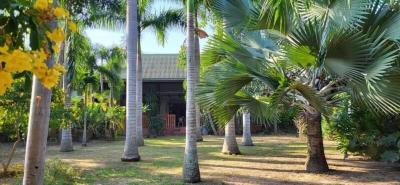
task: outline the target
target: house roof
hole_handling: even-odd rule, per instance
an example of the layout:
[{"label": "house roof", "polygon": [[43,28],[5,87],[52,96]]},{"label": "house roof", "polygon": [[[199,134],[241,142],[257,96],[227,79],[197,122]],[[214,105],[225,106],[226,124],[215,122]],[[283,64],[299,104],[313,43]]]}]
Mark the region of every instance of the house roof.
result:
[{"label": "house roof", "polygon": [[[185,70],[178,67],[178,54],[142,54],[143,80],[146,81],[181,81],[185,80],[186,76]],[[123,79],[126,79],[126,69],[121,74]]]}]

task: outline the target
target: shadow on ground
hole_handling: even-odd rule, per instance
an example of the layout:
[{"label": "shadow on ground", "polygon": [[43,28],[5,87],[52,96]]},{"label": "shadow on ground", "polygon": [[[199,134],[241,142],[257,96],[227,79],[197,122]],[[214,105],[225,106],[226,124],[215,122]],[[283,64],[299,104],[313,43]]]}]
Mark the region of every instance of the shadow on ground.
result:
[{"label": "shadow on ground", "polygon": [[[328,161],[331,171],[323,174],[313,174],[304,172],[304,166],[307,148],[305,142],[295,137],[289,136],[262,136],[254,137],[255,146],[249,147],[240,146],[243,155],[222,155],[220,152],[223,140],[221,137],[205,136],[205,141],[198,144],[198,148],[202,180],[201,184],[246,184],[250,185],[261,184],[308,184],[312,185],[323,184],[380,184],[384,185],[395,184],[400,184],[399,165],[362,160],[353,157],[343,162],[342,157],[336,150],[333,142],[325,142]],[[183,184],[181,180],[184,146],[184,136],[145,139],[146,146],[140,148],[142,161],[135,163],[123,163],[119,161],[123,148],[123,141],[106,142],[102,141],[93,141],[86,147],[75,146],[75,152],[65,153],[60,153],[57,146],[50,146],[48,150],[48,159],[59,158],[81,171],[82,184],[153,184],[168,185]],[[17,151],[17,162],[23,162],[23,147]]]}]

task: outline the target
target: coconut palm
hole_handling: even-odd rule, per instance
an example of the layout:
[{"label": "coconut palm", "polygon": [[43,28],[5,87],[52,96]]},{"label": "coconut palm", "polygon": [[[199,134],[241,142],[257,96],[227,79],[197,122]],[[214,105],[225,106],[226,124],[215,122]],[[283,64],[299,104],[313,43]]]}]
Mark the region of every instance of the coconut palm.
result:
[{"label": "coconut palm", "polygon": [[194,183],[200,181],[200,173],[198,161],[197,151],[196,116],[195,96],[196,74],[196,68],[194,56],[195,52],[194,39],[194,1],[190,0],[186,1],[187,7],[187,36],[186,40],[187,46],[187,59],[186,63],[187,69],[187,81],[186,104],[186,140],[184,160],[183,169],[183,179],[185,182]]},{"label": "coconut palm", "polygon": [[126,106],[126,137],[123,155],[122,156],[121,161],[127,161],[125,162],[135,161],[139,161],[140,159],[137,140],[137,130],[136,128],[137,124],[136,115],[135,117],[137,107],[136,102],[136,68],[137,54],[138,32],[138,22],[137,5],[138,5],[136,0],[127,0],[126,22],[127,40],[126,45],[127,43],[127,76],[126,89],[127,93]]},{"label": "coconut palm", "polygon": [[[282,105],[287,104],[301,107],[307,118],[307,132],[308,154],[306,164],[306,170],[310,172],[323,172],[329,170],[324,153],[321,125],[323,115],[329,120],[329,109],[340,101],[337,94],[349,94],[352,98],[351,103],[370,109],[377,114],[398,114],[400,110],[400,99],[399,95],[400,75],[396,64],[399,59],[398,46],[399,32],[395,31],[396,27],[400,24],[400,13],[389,4],[379,0],[371,1],[360,0],[346,1],[323,1],[295,2],[293,8],[300,14],[291,18],[270,18],[278,15],[273,10],[263,6],[275,1],[254,2],[245,0],[230,1],[221,9],[223,3],[217,3],[216,10],[229,21],[229,25],[246,25],[247,30],[242,27],[240,36],[230,35],[212,40],[206,54],[211,61],[222,61],[210,68],[202,80],[199,97],[201,103],[208,106],[221,123],[226,123],[241,107],[245,107],[252,115],[276,121],[277,117],[277,112],[282,111]],[[253,96],[244,90],[252,82],[263,83],[271,93],[260,96]],[[281,24],[271,20],[290,20],[293,24]],[[232,9],[244,9],[241,15]],[[282,29],[280,25],[293,25]],[[266,29],[276,29],[272,32]],[[279,1],[285,3],[292,1]]]}]

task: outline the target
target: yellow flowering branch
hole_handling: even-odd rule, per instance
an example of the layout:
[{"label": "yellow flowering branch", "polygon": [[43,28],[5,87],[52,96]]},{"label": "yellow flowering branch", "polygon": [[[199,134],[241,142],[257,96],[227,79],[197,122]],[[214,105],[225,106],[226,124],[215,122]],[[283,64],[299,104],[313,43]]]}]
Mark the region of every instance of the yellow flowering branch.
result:
[{"label": "yellow flowering branch", "polygon": [[[14,73],[20,73],[25,71],[32,72],[41,82],[43,86],[49,89],[57,85],[61,75],[65,72],[64,68],[61,64],[56,64],[49,68],[45,62],[49,55],[44,49],[30,51],[26,51],[22,49],[15,49],[11,50],[9,46],[10,43],[6,42],[3,46],[0,46],[0,95],[4,94],[14,81],[13,76]],[[64,19],[68,25],[68,29],[72,32],[77,32],[77,25],[71,21],[69,12],[61,7],[52,8],[52,1],[46,0],[38,0],[33,4],[33,8],[37,14],[36,16],[39,20],[39,27],[46,30],[45,23],[51,21]],[[53,52],[58,53],[61,44],[65,38],[65,31],[59,27],[55,29],[46,31],[46,36],[51,42]]]}]

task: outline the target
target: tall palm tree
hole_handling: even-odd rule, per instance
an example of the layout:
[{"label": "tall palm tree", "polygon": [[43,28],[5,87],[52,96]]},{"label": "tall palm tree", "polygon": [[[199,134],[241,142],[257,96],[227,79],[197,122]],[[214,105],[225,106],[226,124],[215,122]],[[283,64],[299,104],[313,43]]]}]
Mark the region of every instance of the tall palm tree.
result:
[{"label": "tall palm tree", "polygon": [[136,65],[137,57],[138,29],[137,4],[138,6],[137,0],[127,0],[126,22],[127,42],[127,77],[126,88],[127,92],[126,107],[126,138],[125,142],[124,151],[121,160],[127,162],[139,161],[140,159],[137,140],[137,132],[136,125],[137,127],[136,112],[137,107],[136,102]]},{"label": "tall palm tree", "polygon": [[[394,31],[400,23],[400,13],[389,4],[379,0],[371,1],[360,0],[346,1],[311,1],[306,3],[302,2],[295,4],[296,12],[300,13],[299,17],[284,19],[294,21],[291,27],[284,29],[276,29],[277,25],[273,22],[269,22],[271,15],[277,15],[272,9],[262,8],[264,3],[268,4],[273,1],[255,2],[244,0],[229,1],[228,7],[218,10],[232,23],[244,25],[253,28],[251,32],[242,30],[240,37],[230,36],[215,39],[211,42],[209,55],[213,60],[222,61],[210,68],[202,82],[202,87],[199,94],[202,104],[208,105],[221,123],[225,123],[242,107],[246,107],[253,115],[276,121],[278,112],[282,108],[282,104],[295,105],[301,107],[306,115],[308,124],[307,131],[308,155],[305,169],[310,172],[323,172],[329,170],[324,153],[321,125],[322,116],[329,118],[329,108],[341,101],[336,94],[349,94],[352,98],[352,103],[365,107],[379,114],[400,114],[400,99],[399,95],[400,75],[396,64],[400,58],[398,40],[400,36],[399,32]],[[252,82],[264,83],[272,93],[261,96],[253,96],[242,89]],[[232,15],[232,10],[245,9],[242,15]],[[268,32],[266,28],[279,30],[280,34]],[[233,16],[240,19],[231,19]]]},{"label": "tall palm tree", "polygon": [[[137,25],[138,37],[137,49],[136,74],[136,95],[137,107],[136,111],[137,129],[137,137],[139,147],[144,145],[142,125],[143,94],[143,82],[142,61],[141,40],[142,34],[146,29],[151,28],[155,31],[157,39],[160,44],[164,45],[166,38],[166,30],[171,27],[185,28],[185,23],[184,18],[184,12],[180,9],[170,9],[156,13],[150,13],[150,9],[151,5],[156,1],[152,0],[138,0],[137,18],[138,26]],[[106,15],[98,17],[96,23],[102,27],[114,29],[120,25],[125,24],[126,17],[121,15],[126,14],[126,9],[114,10],[117,15],[111,16]]]},{"label": "tall palm tree", "polygon": [[[107,61],[105,67],[110,73],[115,74],[112,76],[118,77],[120,72],[123,68],[125,64],[126,56],[125,50],[121,48],[117,47],[115,47],[110,50],[110,56]],[[113,106],[115,99],[114,93],[115,95],[115,93],[120,91],[123,85],[123,82],[118,78],[112,79],[114,78],[109,78],[111,79],[107,79],[107,80],[109,87],[109,107]]]},{"label": "tall palm tree", "polygon": [[[106,60],[110,57],[110,52],[107,48],[103,47],[99,47],[101,48],[98,48],[97,52],[100,58],[100,65],[102,66]],[[103,93],[104,89],[104,79],[102,74],[100,74],[100,92]]]},{"label": "tall palm tree", "polygon": [[195,50],[194,43],[194,0],[187,0],[187,36],[186,40],[187,44],[187,81],[186,104],[186,140],[184,160],[183,169],[183,179],[185,182],[194,183],[200,181],[200,172],[199,168],[197,152],[196,118],[195,91],[196,79],[194,75],[196,75],[196,67],[194,59],[194,48]]},{"label": "tall palm tree", "polygon": [[[23,182],[24,185],[30,185],[43,184],[44,178],[45,156],[46,149],[47,145],[47,140],[49,123],[50,115],[50,106],[51,102],[52,90],[44,87],[36,76],[34,76],[33,81],[31,97],[29,118],[27,138],[25,157],[24,171]],[[54,62],[54,57],[50,56],[45,63],[49,66],[53,66]],[[49,25],[51,29],[54,29],[58,26],[56,21],[52,21]],[[53,7],[57,6],[57,0],[53,0]]]},{"label": "tall palm tree", "polygon": [[[72,128],[71,129],[72,124],[70,123],[66,123],[63,128],[61,128],[62,135],[61,137],[60,148],[60,152],[69,152],[75,150],[73,149]],[[70,94],[71,89],[69,84],[68,82],[67,73],[63,75],[62,80],[62,85],[64,90],[65,96],[65,101],[64,99],[66,109],[69,110],[71,106],[71,92]],[[65,40],[64,42],[61,46],[59,59],[59,63],[64,65],[65,68],[69,67],[68,66],[68,62],[66,62],[65,57],[66,59],[65,54],[68,47],[68,44]]]},{"label": "tall palm tree", "polygon": [[145,0],[143,1],[139,1],[138,18],[138,40],[137,63],[137,110],[136,114],[138,126],[137,127],[137,136],[139,147],[144,145],[142,125],[142,120],[143,98],[143,82],[142,61],[141,40],[141,36],[143,31],[148,28],[152,28],[156,31],[156,35],[160,43],[164,46],[165,40],[165,35],[168,28],[173,26],[182,28],[185,27],[185,23],[184,18],[183,11],[179,10],[167,10],[159,13],[155,15],[148,13],[152,1]]},{"label": "tall palm tree", "polygon": [[252,146],[254,145],[252,140],[251,131],[251,125],[250,120],[251,122],[250,114],[246,109],[243,113],[242,118],[243,116],[243,130],[242,145],[247,146]]}]

